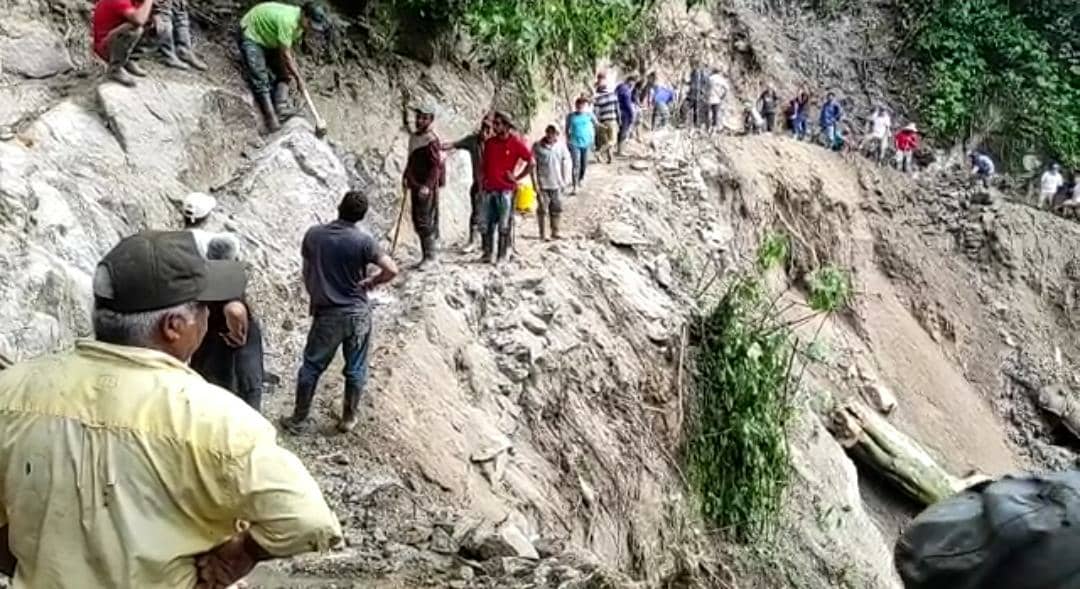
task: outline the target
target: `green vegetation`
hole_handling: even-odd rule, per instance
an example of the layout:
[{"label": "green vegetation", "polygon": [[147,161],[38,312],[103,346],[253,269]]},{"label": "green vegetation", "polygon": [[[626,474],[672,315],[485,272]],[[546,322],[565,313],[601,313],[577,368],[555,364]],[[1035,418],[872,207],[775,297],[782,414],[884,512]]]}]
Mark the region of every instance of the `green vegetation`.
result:
[{"label": "green vegetation", "polygon": [[[686,455],[689,484],[696,492],[703,515],[739,541],[748,541],[770,532],[790,477],[790,458],[787,436],[788,423],[793,413],[793,395],[799,384],[792,372],[797,344],[792,328],[808,318],[788,321],[777,307],[778,298],[770,298],[762,281],[763,274],[788,260],[789,240],[783,235],[765,236],[757,253],[754,269],[734,279],[714,308],[698,322],[695,332],[695,402],[688,427]],[[852,290],[849,277],[842,271],[830,265],[814,273],[809,281],[811,317],[840,310],[850,301]]]},{"label": "green vegetation", "polygon": [[536,100],[535,75],[541,71],[562,66],[569,72],[591,71],[597,59],[616,53],[620,44],[631,38],[645,26],[656,0],[388,0],[374,5],[368,18],[377,24],[375,37],[380,45],[387,45],[386,38],[408,29],[438,34],[458,30],[466,32],[473,39],[479,59],[499,76],[517,85],[521,96],[533,102],[525,105],[531,110]]},{"label": "green vegetation", "polygon": [[959,139],[981,131],[989,134],[989,144],[1009,163],[1030,151],[1043,152],[1075,167],[1080,164],[1080,3],[1055,0],[908,0],[904,12],[913,15],[908,27],[914,42],[915,53],[929,74],[919,109],[933,135],[948,139]]}]

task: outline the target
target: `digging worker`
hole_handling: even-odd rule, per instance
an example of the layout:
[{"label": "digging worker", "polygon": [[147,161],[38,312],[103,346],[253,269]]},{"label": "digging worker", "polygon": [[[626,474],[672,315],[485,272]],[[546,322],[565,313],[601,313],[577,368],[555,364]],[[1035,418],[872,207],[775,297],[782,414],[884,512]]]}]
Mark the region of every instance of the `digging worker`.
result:
[{"label": "digging worker", "polygon": [[[0,464],[8,465],[0,476],[0,562],[17,587],[118,587],[161,588],[225,587],[244,577],[260,561],[330,548],[343,536],[337,519],[324,500],[318,486],[296,456],[277,445],[275,429],[255,411],[225,391],[206,382],[186,365],[207,331],[207,304],[241,298],[246,280],[241,266],[233,262],[206,262],[189,232],[147,232],[125,238],[102,259],[93,277],[95,341],[79,340],[73,350],[42,357],[0,371]],[[246,530],[238,533],[238,522],[247,522]]]},{"label": "digging worker", "polygon": [[133,51],[144,34],[144,29],[150,17],[153,4],[153,0],[98,0],[94,7],[92,19],[92,41],[95,54],[108,63],[107,75],[108,79],[129,87],[135,86],[136,82],[132,76],[143,77],[147,75],[131,58]]},{"label": "digging worker", "polygon": [[263,2],[255,5],[241,19],[238,38],[241,57],[249,85],[268,131],[273,132],[280,129],[281,120],[296,114],[289,108],[288,93],[288,81],[294,79],[301,94],[306,93],[306,84],[297,64],[294,49],[305,34],[324,33],[329,29],[329,21],[325,8],[310,0],[301,7],[277,2]]},{"label": "digging worker", "polygon": [[442,144],[432,128],[435,116],[434,107],[422,106],[414,109],[415,121],[413,130],[410,134],[408,144],[408,154],[402,180],[404,188],[409,194],[413,227],[419,239],[422,252],[422,258],[418,268],[424,268],[436,261],[439,213],[438,191],[444,180],[444,170],[442,154]]},{"label": "digging worker", "polygon": [[[303,240],[302,249],[304,283],[310,298],[309,312],[313,317],[297,379],[295,408],[292,416],[281,419],[282,428],[295,435],[308,432],[311,428],[310,411],[319,378],[329,365],[339,347],[343,349],[345,388],[343,409],[338,428],[343,434],[352,431],[357,424],[359,403],[367,380],[368,360],[372,337],[372,312],[367,292],[397,277],[398,268],[371,234],[357,225],[368,213],[368,200],[362,193],[351,191],[345,194],[339,205],[337,221],[309,228]],[[378,272],[368,275],[369,265],[378,266]]]},{"label": "digging worker", "polygon": [[475,240],[482,232],[483,220],[482,213],[481,164],[482,144],[492,133],[492,115],[485,115],[481,122],[479,130],[464,137],[455,142],[443,144],[442,150],[453,150],[460,149],[468,152],[472,170],[473,178],[470,188],[470,201],[471,209],[469,221],[469,235],[465,250],[471,251]]},{"label": "digging worker", "polygon": [[154,0],[151,15],[155,36],[153,42],[161,55],[164,65],[177,69],[184,70],[192,68],[201,71],[207,70],[207,65],[194,53],[190,25],[188,6],[188,0]]},{"label": "digging worker", "polygon": [[[482,174],[484,197],[485,225],[482,238],[483,248],[482,261],[488,263],[502,262],[506,260],[512,245],[513,213],[513,196],[520,180],[531,175],[534,166],[532,152],[516,132],[510,116],[503,112],[496,112],[493,122],[494,135],[486,140],[483,147]],[[498,258],[494,258],[494,240],[498,232]],[[514,174],[522,162],[526,164],[521,172]]]},{"label": "digging worker", "polygon": [[559,221],[562,210],[562,194],[572,183],[572,166],[570,154],[565,144],[559,140],[559,131],[553,124],[546,127],[544,138],[535,143],[532,150],[535,163],[532,173],[532,180],[537,192],[539,204],[537,212],[538,227],[540,240],[547,241],[545,218],[550,222],[550,235],[552,239],[560,239]]}]

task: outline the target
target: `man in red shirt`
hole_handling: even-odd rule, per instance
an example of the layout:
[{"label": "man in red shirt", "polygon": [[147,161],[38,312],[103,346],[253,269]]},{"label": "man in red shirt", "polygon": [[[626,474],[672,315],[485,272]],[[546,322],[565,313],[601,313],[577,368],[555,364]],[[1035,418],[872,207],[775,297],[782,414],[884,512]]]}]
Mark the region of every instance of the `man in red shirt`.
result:
[{"label": "man in red shirt", "polygon": [[94,50],[97,56],[108,62],[108,78],[129,87],[136,83],[132,75],[142,77],[147,74],[131,59],[132,51],[142,36],[151,11],[153,0],[98,0],[93,11],[92,24],[92,37]]},{"label": "man in red shirt", "polygon": [[911,171],[913,167],[912,161],[914,152],[918,147],[919,140],[917,127],[914,123],[910,123],[899,131],[895,136],[896,156],[897,167],[903,172],[907,173]]},{"label": "man in red shirt", "polygon": [[[483,145],[481,164],[484,220],[482,261],[492,263],[495,230],[498,229],[498,262],[505,261],[510,248],[513,219],[513,196],[519,181],[531,174],[534,164],[531,150],[516,133],[511,118],[505,112],[496,112],[493,119],[493,135],[486,139]],[[521,161],[527,165],[518,173],[514,173]]]}]

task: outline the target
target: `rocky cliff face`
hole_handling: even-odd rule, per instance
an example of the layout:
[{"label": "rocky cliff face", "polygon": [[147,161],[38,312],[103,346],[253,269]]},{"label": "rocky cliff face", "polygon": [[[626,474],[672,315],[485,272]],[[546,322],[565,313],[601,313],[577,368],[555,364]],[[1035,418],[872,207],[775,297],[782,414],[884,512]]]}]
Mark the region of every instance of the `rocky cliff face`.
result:
[{"label": "rocky cliff face", "polygon": [[[315,406],[322,429],[313,436],[284,440],[308,463],[345,525],[349,546],[333,554],[265,566],[255,576],[262,587],[314,586],[597,587],[691,586],[896,587],[889,544],[911,509],[861,476],[815,412],[827,403],[886,386],[900,401],[892,419],[958,474],[971,467],[996,474],[1030,464],[1058,464],[1067,457],[1027,395],[1043,384],[1075,378],[1067,360],[1077,354],[1071,314],[1076,303],[1075,226],[1010,204],[975,205],[965,188],[905,176],[782,137],[709,137],[665,130],[630,145],[631,156],[614,166],[594,166],[583,194],[567,199],[564,242],[540,243],[530,217],[519,218],[516,261],[499,270],[475,263],[457,247],[467,226],[469,167],[465,154],[452,155],[440,216],[446,260],[434,271],[407,273],[378,297],[376,342],[363,424],[354,436],[337,436],[328,427],[341,402],[337,374],[326,375]],[[100,68],[85,54],[85,6],[7,0],[0,22],[0,353],[16,360],[60,348],[89,333],[90,275],[98,259],[121,237],[141,229],[180,227],[176,201],[192,190],[213,192],[221,202],[208,228],[236,232],[251,270],[251,298],[266,326],[268,363],[278,385],[266,404],[271,419],[290,410],[292,382],[307,324],[298,245],[307,226],[333,218],[338,198],[349,186],[367,191],[373,203],[368,226],[379,237],[391,236],[399,211],[397,190],[405,138],[400,129],[400,97],[439,103],[438,130],[446,140],[467,132],[492,100],[493,84],[477,74],[404,62],[391,69],[367,61],[309,68],[318,103],[331,128],[330,141],[317,140],[304,120],[294,120],[277,136],[259,136],[254,112],[232,69],[228,45],[203,44],[213,67],[208,77],[159,70],[133,90],[99,82]],[[798,253],[785,285],[826,262],[853,270],[859,297],[853,309],[805,336],[820,338],[828,354],[808,370],[791,436],[795,477],[774,546],[723,547],[697,516],[680,471],[679,449],[692,376],[683,334],[693,312],[714,299],[726,276],[746,264],[762,234],[777,229],[792,236]],[[667,67],[701,49],[739,65],[734,95],[749,97],[766,81],[788,89],[816,70],[749,5],[722,14],[671,15],[683,33],[657,63]],[[397,258],[406,264],[416,258],[415,240],[406,226]],[[549,105],[534,123],[559,123],[558,109]]]}]

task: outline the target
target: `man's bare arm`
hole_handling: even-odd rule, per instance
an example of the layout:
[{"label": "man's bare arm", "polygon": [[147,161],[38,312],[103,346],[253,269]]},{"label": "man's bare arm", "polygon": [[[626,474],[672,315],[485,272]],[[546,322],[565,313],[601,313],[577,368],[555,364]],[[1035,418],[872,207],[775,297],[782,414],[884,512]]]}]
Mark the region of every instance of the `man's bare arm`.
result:
[{"label": "man's bare arm", "polygon": [[286,70],[295,81],[298,89],[303,93],[306,89],[306,84],[299,70],[298,64],[295,59],[295,55],[291,47],[282,47],[280,56],[286,68]]},{"label": "man's bare arm", "polygon": [[134,10],[124,15],[130,24],[141,27],[145,25],[149,19],[153,2],[152,0],[145,0]]},{"label": "man's bare arm", "polygon": [[371,289],[391,281],[400,273],[397,265],[389,255],[383,254],[376,260],[376,264],[379,268],[379,272],[362,280],[360,286],[366,290]]}]

